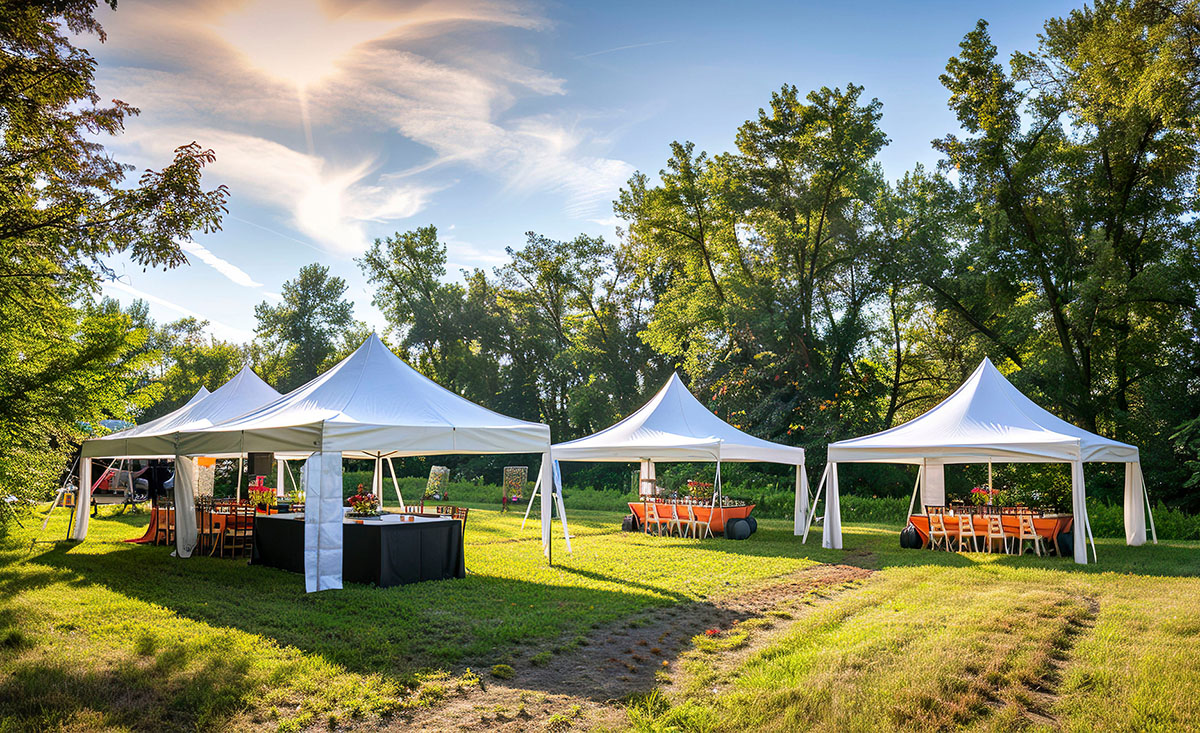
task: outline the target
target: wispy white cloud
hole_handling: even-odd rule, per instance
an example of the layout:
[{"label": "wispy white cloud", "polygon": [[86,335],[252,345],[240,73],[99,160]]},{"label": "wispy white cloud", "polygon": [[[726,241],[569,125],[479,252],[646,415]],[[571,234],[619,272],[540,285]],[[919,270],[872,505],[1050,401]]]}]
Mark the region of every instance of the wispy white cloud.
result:
[{"label": "wispy white cloud", "polygon": [[131,285],[119,280],[105,282],[102,287],[107,294],[121,301],[121,295],[130,296],[135,299],[140,299],[167,309],[185,317],[192,317],[208,322],[208,329],[216,338],[237,343],[244,343],[253,339],[253,333],[245,329],[236,328],[212,319],[188,308],[136,288]]},{"label": "wispy white cloud", "polygon": [[[111,16],[109,47],[122,47],[118,65],[101,65],[103,93],[137,102],[145,114],[130,126],[170,147],[195,138],[218,152],[214,171],[236,185],[233,196],[250,196],[286,213],[287,223],[325,248],[342,254],[362,251],[370,224],[408,218],[423,209],[436,192],[460,181],[459,165],[496,180],[502,189],[524,195],[548,193],[558,196],[567,215],[582,219],[603,213],[633,166],[603,154],[607,144],[575,114],[512,115],[521,99],[567,96],[567,82],[536,66],[528,49],[494,35],[484,44],[462,32],[491,28],[537,31],[550,25],[531,5],[497,0],[450,0],[398,9],[374,3],[318,2],[314,0],[222,0],[218,2],[141,7]],[[422,154],[405,140],[417,143],[432,153]],[[324,141],[352,139],[351,146]]]},{"label": "wispy white cloud", "polygon": [[250,288],[258,288],[263,284],[253,280],[248,273],[230,262],[214,254],[204,246],[194,241],[181,242],[182,249],[189,254],[193,255],[237,285]]},{"label": "wispy white cloud", "polygon": [[624,45],[583,54],[573,57],[577,59],[583,59],[628,50],[650,47],[672,43],[674,41],[668,40],[648,42]]},{"label": "wispy white cloud", "polygon": [[[436,188],[375,174],[376,163],[369,159],[350,167],[338,168],[318,157],[299,152],[279,143],[259,137],[216,129],[202,129],[189,132],[219,153],[209,172],[213,177],[228,184],[233,196],[246,197],[285,211],[292,226],[330,251],[351,255],[361,253],[369,244],[365,228],[367,222],[387,222],[408,218],[420,211]],[[162,128],[152,131],[130,131],[121,144],[139,146],[140,157],[160,159],[168,154],[171,142],[185,138],[186,129]]]}]

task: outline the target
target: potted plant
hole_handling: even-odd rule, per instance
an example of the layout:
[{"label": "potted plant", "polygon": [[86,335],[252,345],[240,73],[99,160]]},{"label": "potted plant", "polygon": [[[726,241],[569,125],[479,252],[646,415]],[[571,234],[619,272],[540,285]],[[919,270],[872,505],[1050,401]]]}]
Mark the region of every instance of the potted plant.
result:
[{"label": "potted plant", "polygon": [[277,501],[275,490],[267,487],[257,487],[251,486],[248,491],[248,496],[251,504],[254,504],[259,511],[265,513],[270,513],[270,507],[275,506]]}]

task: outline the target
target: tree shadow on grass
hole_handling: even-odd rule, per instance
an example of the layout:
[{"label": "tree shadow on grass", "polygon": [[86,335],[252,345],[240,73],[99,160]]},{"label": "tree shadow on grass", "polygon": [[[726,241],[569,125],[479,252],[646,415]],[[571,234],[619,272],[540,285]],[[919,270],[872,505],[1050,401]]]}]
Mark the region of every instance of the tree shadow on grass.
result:
[{"label": "tree shadow on grass", "polygon": [[340,591],[306,594],[302,575],[233,561],[201,557],[183,561],[169,557],[169,548],[132,545],[102,554],[75,552],[77,545],[63,542],[29,559],[20,588],[26,590],[53,583],[105,587],[119,594],[160,606],[191,620],[219,628],[226,627],[266,637],[360,673],[387,675],[406,685],[421,668],[451,666],[464,660],[498,659],[537,641],[586,631],[594,623],[619,619],[674,597],[649,585],[628,591],[479,575],[389,588],[350,584]]},{"label": "tree shadow on grass", "polygon": [[37,731],[56,729],[213,730],[246,705],[244,698],[250,676],[250,659],[222,654],[220,650],[178,646],[162,651],[141,644],[135,653],[113,654],[82,667],[71,655],[59,659],[27,642],[25,649],[0,651],[0,656],[13,656],[4,663],[6,673],[0,685],[0,710],[12,728],[4,729]]}]

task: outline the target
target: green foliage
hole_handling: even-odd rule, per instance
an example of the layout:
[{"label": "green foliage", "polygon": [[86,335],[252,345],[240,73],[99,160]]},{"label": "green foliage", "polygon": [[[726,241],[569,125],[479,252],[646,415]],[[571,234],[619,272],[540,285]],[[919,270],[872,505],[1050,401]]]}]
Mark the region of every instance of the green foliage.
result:
[{"label": "green foliage", "polygon": [[360,329],[354,330],[353,304],[343,298],[348,286],[342,278],[329,276],[329,267],[313,263],[301,268],[297,278],[284,284],[281,293],[282,301],[275,306],[265,300],[254,309],[257,320],[255,357],[261,369],[260,375],[282,392],[287,392],[313,379],[360,342],[365,336]]},{"label": "green foliage", "polygon": [[504,680],[512,678],[515,674],[513,668],[507,664],[497,664],[492,666],[490,673],[494,678]]},{"label": "green foliage", "polygon": [[112,275],[103,258],[122,253],[141,266],[171,268],[187,262],[178,241],[190,239],[193,232],[218,229],[226,196],[224,186],[207,192],[200,187],[201,169],[215,159],[213,153],[192,142],[177,149],[173,161],[160,171],[146,170],[133,186],[124,180],[129,167],[111,158],[97,138],[121,133],[126,118],[138,111],[121,101],[102,107],[93,83],[95,60],[72,42],[79,36],[104,34],[93,16],[95,2],[72,0],[52,4],[7,3],[0,7],[0,241],[0,441],[0,480],[5,492],[27,499],[52,492],[85,425],[106,417],[126,417],[158,395],[145,384],[147,332],[133,327],[134,314],[122,313],[112,301],[92,302],[97,282]]}]

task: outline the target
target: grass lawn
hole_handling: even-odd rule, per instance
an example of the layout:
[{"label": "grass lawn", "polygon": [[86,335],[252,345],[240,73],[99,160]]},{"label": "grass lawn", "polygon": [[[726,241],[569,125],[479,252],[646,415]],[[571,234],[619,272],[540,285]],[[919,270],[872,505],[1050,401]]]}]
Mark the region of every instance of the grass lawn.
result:
[{"label": "grass lawn", "polygon": [[166,548],[129,545],[118,540],[140,535],[147,515],[106,516],[92,521],[87,543],[53,542],[65,534],[65,514],[60,510],[43,535],[34,526],[14,531],[0,547],[0,730],[292,729],[391,720],[408,708],[434,708],[456,690],[479,685],[475,670],[525,659],[532,650],[564,653],[597,629],[635,622],[653,607],[680,608],[753,590],[819,563],[847,563],[877,572],[836,594],[774,612],[774,630],[756,629],[757,643],[727,654],[715,643],[685,653],[664,694],[632,704],[627,724],[640,729],[829,729],[1033,726],[1170,730],[1200,726],[1200,552],[1193,542],[1129,549],[1114,540],[1099,543],[1100,565],[1081,567],[1059,559],[1015,558],[899,550],[895,527],[848,526],[844,552],[800,545],[785,521],[766,521],[749,542],[669,539],[619,533],[617,513],[571,512],[573,554],[567,555],[559,535],[553,568],[541,556],[535,523],[521,531],[519,515],[473,510],[467,526],[467,579],[386,589],[352,586],[342,591],[305,595],[301,576],[219,559],[174,560]]}]

